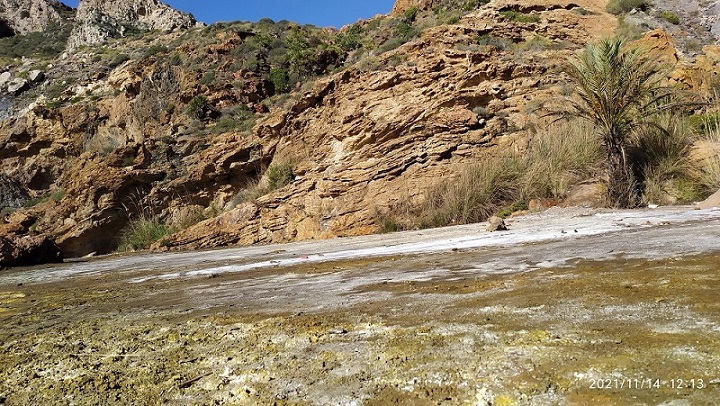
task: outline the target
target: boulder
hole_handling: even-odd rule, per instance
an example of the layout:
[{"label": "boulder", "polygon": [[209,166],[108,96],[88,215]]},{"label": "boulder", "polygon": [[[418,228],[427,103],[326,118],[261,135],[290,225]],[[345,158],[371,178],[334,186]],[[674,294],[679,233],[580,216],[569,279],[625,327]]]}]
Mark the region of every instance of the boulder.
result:
[{"label": "boulder", "polygon": [[501,231],[506,231],[507,227],[503,219],[497,216],[493,216],[488,219],[488,224],[486,228],[486,231],[490,232]]},{"label": "boulder", "polygon": [[21,78],[16,78],[11,80],[10,80],[7,86],[7,92],[16,96],[19,95],[28,89],[28,80]]},{"label": "boulder", "polygon": [[12,73],[5,71],[7,72],[4,72],[0,73],[0,91],[3,91],[7,86],[12,77]]},{"label": "boulder", "polygon": [[696,207],[699,209],[708,209],[713,208],[720,207],[720,190],[719,190],[702,202],[699,203]]},{"label": "boulder", "polygon": [[0,267],[25,266],[36,265],[50,263],[61,263],[64,257],[62,252],[52,239],[46,236],[38,236],[6,237],[0,236]]},{"label": "boulder", "polygon": [[31,82],[36,83],[42,82],[45,78],[45,74],[42,71],[38,70],[33,70],[29,72],[29,76],[28,76]]}]

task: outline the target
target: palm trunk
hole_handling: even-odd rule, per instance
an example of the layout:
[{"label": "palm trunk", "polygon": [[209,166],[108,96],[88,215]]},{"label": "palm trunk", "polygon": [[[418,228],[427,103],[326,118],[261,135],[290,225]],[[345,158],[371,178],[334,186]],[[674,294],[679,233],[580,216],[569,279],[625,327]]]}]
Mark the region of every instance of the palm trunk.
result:
[{"label": "palm trunk", "polygon": [[624,208],[633,207],[635,202],[633,187],[634,183],[633,177],[628,165],[624,146],[615,144],[608,146],[608,195],[609,203],[615,207]]}]

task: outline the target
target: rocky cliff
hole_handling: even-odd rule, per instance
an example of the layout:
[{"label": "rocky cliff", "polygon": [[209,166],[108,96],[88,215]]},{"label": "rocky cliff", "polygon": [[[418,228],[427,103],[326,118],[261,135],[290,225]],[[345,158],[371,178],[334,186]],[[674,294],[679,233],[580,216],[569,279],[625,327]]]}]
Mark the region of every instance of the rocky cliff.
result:
[{"label": "rocky cliff", "polygon": [[15,35],[21,35],[33,32],[43,31],[51,24],[57,24],[62,22],[72,13],[72,9],[68,7],[56,0],[0,0],[0,37],[5,37]]},{"label": "rocky cliff", "polygon": [[77,9],[76,24],[68,42],[68,49],[74,49],[83,45],[89,45],[99,43],[109,38],[123,37],[131,30],[158,30],[167,31],[195,26],[197,22],[192,16],[178,11],[157,0],[139,0],[116,2],[104,0],[81,0]]}]

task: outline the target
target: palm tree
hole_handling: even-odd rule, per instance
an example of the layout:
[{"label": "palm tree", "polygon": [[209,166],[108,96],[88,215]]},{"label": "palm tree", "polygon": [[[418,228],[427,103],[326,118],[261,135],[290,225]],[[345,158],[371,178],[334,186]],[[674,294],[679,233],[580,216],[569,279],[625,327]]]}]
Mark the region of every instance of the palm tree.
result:
[{"label": "palm tree", "polygon": [[639,126],[650,125],[657,125],[650,119],[661,111],[679,104],[669,102],[677,90],[661,85],[664,71],[656,59],[649,56],[639,47],[626,45],[623,39],[603,39],[599,44],[589,44],[581,55],[571,60],[566,72],[576,87],[572,95],[565,97],[562,107],[558,111],[550,113],[564,117],[579,117],[592,123],[600,133],[607,155],[608,187],[608,199],[616,207],[630,207],[634,205],[638,194],[636,181],[626,149],[629,137]]}]

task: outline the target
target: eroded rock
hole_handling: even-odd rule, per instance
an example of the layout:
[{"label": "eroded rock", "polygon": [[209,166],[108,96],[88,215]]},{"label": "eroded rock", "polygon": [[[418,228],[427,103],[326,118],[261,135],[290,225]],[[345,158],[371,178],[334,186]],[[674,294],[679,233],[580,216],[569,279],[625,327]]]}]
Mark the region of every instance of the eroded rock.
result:
[{"label": "eroded rock", "polygon": [[26,266],[50,263],[62,263],[64,257],[62,252],[52,239],[47,236],[34,236],[8,237],[0,236],[0,267]]}]

